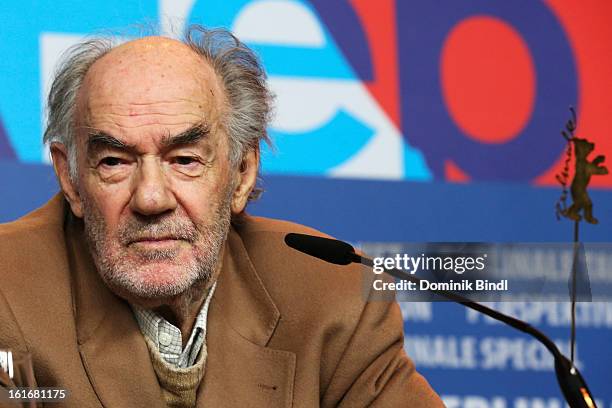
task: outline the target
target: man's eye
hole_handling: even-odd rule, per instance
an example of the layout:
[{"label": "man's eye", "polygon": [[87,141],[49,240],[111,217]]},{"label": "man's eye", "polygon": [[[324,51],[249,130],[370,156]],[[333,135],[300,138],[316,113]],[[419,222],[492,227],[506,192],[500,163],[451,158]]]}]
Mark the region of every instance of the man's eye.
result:
[{"label": "man's eye", "polygon": [[174,170],[185,175],[190,176],[200,176],[203,172],[205,170],[206,166],[199,157],[195,156],[175,156],[171,158],[169,162]]},{"label": "man's eye", "polygon": [[175,163],[179,165],[185,166],[193,164],[197,162],[198,161],[196,158],[188,156],[179,156],[174,159]]},{"label": "man's eye", "polygon": [[122,164],[123,161],[119,158],[115,157],[106,157],[101,160],[100,159],[100,164],[112,167],[113,166],[117,166],[121,164]]}]

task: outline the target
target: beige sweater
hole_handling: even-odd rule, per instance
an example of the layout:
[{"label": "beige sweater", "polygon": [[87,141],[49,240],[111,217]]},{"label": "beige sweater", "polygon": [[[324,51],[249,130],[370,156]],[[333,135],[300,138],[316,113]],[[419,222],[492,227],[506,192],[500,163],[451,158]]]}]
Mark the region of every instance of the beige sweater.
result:
[{"label": "beige sweater", "polygon": [[198,357],[194,365],[186,368],[178,368],[173,366],[165,361],[153,343],[150,339],[145,338],[151,356],[151,360],[164,396],[167,406],[173,408],[190,408],[195,407],[197,390],[205,372],[205,365],[207,354],[206,343],[203,344]]}]

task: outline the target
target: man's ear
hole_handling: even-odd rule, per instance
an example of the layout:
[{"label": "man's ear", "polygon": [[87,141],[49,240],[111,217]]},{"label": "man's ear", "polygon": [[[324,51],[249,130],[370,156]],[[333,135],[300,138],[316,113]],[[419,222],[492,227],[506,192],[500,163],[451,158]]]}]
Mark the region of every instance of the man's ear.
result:
[{"label": "man's ear", "polygon": [[235,187],[231,203],[231,210],[233,214],[240,214],[245,208],[248,201],[248,197],[255,186],[258,172],[259,162],[259,149],[254,149],[247,152],[244,156],[240,165],[236,173]]},{"label": "man's ear", "polygon": [[70,164],[68,158],[68,152],[66,146],[60,143],[52,143],[50,147],[50,151],[52,158],[54,169],[61,188],[75,216],[81,218],[83,217],[82,204],[80,196],[73,181],[70,176]]}]

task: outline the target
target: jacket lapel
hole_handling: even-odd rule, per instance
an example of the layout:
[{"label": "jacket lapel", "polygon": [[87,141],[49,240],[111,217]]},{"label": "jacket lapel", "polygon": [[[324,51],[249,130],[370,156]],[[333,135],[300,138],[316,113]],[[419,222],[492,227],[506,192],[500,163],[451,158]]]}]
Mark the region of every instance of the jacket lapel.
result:
[{"label": "jacket lapel", "polygon": [[277,350],[266,347],[280,319],[280,314],[256,272],[240,237],[235,231],[231,230],[228,238],[223,267],[209,311],[207,337],[208,354],[203,384],[198,391],[198,407],[223,406],[275,407],[290,407],[292,403],[296,358],[295,353]]},{"label": "jacket lapel", "polygon": [[128,305],[109,291],[96,271],[83,237],[81,222],[77,220],[66,225],[70,269],[73,274],[73,305],[77,328],[77,340],[82,361],[95,393],[104,407],[144,406],[153,408],[165,406],[159,385],[151,363],[149,354],[146,344]]}]

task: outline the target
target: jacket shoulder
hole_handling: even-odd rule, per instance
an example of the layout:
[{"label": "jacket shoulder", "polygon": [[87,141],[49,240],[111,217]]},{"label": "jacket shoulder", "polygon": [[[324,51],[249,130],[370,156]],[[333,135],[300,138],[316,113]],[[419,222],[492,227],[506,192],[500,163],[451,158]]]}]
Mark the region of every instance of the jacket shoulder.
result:
[{"label": "jacket shoulder", "polygon": [[276,233],[280,234],[293,232],[325,237],[331,237],[328,235],[310,227],[289,221],[263,217],[253,216],[246,216],[238,227],[240,234],[271,233]]},{"label": "jacket shoulder", "polygon": [[64,240],[63,231],[64,213],[65,209],[63,198],[59,194],[43,206],[19,219],[10,223],[0,224],[0,258],[2,262],[0,269],[5,279],[12,274],[18,273],[22,276],[26,273],[34,273],[43,269],[54,261],[54,254],[62,252]]},{"label": "jacket shoulder", "polygon": [[6,223],[0,223],[0,240],[9,242],[13,239],[17,239],[21,236],[39,233],[45,230],[62,229],[64,220],[65,210],[64,200],[62,194],[57,194],[43,206],[33,211],[14,221]]},{"label": "jacket shoulder", "polygon": [[1,290],[11,305],[26,298],[33,298],[40,295],[40,293],[49,289],[48,283],[64,275],[67,266],[63,224],[65,207],[62,196],[57,196],[42,207],[13,222],[0,225],[0,274],[2,281]]},{"label": "jacket shoulder", "polygon": [[372,274],[368,272],[364,266],[358,264],[346,265],[335,265],[300,252],[286,245],[283,239],[287,233],[300,233],[326,237],[330,236],[313,228],[291,222],[266,218],[248,216],[238,231],[256,271],[282,314],[305,317],[310,316],[319,319],[326,315],[343,315],[357,319],[368,297]]}]

